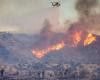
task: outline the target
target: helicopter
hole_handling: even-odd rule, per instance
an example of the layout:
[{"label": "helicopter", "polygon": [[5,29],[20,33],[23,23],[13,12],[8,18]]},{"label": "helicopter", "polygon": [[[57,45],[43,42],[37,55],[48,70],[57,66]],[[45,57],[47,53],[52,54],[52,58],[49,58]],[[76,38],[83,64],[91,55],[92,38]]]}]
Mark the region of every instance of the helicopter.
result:
[{"label": "helicopter", "polygon": [[58,1],[53,1],[55,2],[51,2],[53,7],[59,7],[60,6],[60,2]]}]

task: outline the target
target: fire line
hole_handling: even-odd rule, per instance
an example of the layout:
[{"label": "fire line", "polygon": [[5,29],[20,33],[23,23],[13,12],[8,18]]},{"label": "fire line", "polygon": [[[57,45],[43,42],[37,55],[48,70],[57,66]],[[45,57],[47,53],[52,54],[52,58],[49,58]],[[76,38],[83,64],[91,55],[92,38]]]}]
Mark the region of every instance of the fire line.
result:
[{"label": "fire line", "polygon": [[[34,56],[40,59],[44,57],[45,55],[52,51],[58,51],[62,49],[67,45],[63,39],[61,42],[60,40],[60,42],[50,46],[44,49],[33,49],[32,52]],[[80,30],[79,32],[75,32],[72,36],[72,42],[73,40],[72,44],[74,45],[71,46],[70,44],[70,47],[76,47],[77,47],[77,46],[80,42],[82,39],[82,35],[81,37],[82,33]],[[86,37],[83,41],[83,46],[85,46],[89,45],[95,41],[96,39],[96,38],[93,34],[89,33],[88,33]]]}]

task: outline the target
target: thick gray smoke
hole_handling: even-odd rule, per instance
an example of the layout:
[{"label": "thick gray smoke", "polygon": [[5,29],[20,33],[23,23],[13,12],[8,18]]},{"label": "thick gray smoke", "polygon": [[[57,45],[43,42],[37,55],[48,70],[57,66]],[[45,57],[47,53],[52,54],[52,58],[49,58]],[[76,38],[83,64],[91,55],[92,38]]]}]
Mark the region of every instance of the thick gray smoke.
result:
[{"label": "thick gray smoke", "polygon": [[76,7],[76,9],[79,13],[81,17],[86,16],[88,17],[91,13],[92,8],[93,8],[98,4],[98,0],[77,0]]},{"label": "thick gray smoke", "polygon": [[99,28],[100,24],[100,0],[77,0],[76,5],[75,7],[78,12],[78,13],[80,17],[80,22],[85,22],[83,23],[87,25],[83,27],[89,32],[94,33],[100,35],[100,26]]}]

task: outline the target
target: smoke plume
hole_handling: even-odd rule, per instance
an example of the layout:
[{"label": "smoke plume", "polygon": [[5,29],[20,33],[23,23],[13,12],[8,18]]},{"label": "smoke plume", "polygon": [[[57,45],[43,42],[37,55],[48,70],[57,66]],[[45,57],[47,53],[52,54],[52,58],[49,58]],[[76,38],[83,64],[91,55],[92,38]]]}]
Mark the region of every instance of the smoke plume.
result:
[{"label": "smoke plume", "polygon": [[88,17],[91,13],[92,8],[96,6],[98,2],[97,0],[77,0],[76,7],[76,9],[79,13],[81,17],[86,16]]},{"label": "smoke plume", "polygon": [[85,25],[86,23],[85,29],[89,32],[94,33],[100,35],[100,26],[99,28],[100,24],[100,5],[99,0],[77,0],[76,5],[75,7],[78,12],[78,13],[80,17],[80,22],[84,22]]}]

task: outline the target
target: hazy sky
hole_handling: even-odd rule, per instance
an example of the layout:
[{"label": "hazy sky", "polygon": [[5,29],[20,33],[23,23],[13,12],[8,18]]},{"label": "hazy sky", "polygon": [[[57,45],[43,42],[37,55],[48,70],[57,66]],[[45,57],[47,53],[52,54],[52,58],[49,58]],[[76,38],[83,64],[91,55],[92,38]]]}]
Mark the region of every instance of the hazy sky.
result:
[{"label": "hazy sky", "polygon": [[[57,8],[53,8],[51,5],[51,1],[55,1],[53,0],[0,0],[0,31],[8,31],[22,33],[34,33],[39,32],[39,30],[43,27],[43,23],[46,18],[50,20],[51,24],[55,27],[58,27],[58,23],[57,20],[59,15],[59,18],[60,24],[63,24],[65,20],[67,20],[72,21],[72,22],[77,20],[79,17],[76,10],[75,9],[76,0],[60,0],[61,6],[62,7]],[[54,0],[56,1],[58,0]]]},{"label": "hazy sky", "polygon": [[[63,0],[59,2],[61,2],[61,6],[58,11],[58,8],[53,8],[51,5],[51,1],[52,1],[54,0],[49,1],[51,0],[40,0],[42,1],[38,0],[0,0],[0,31],[4,31],[21,32],[34,32],[32,33],[39,31],[41,29],[43,22],[46,18],[50,18],[48,19],[52,21],[50,22],[55,26],[57,26],[57,21],[56,23],[57,17],[59,14],[60,16],[59,22],[63,22],[65,18],[68,19],[72,19],[70,20],[76,19],[76,15],[77,16],[75,11],[73,7],[74,7],[75,0]],[[55,19],[52,19],[53,18]]]}]

